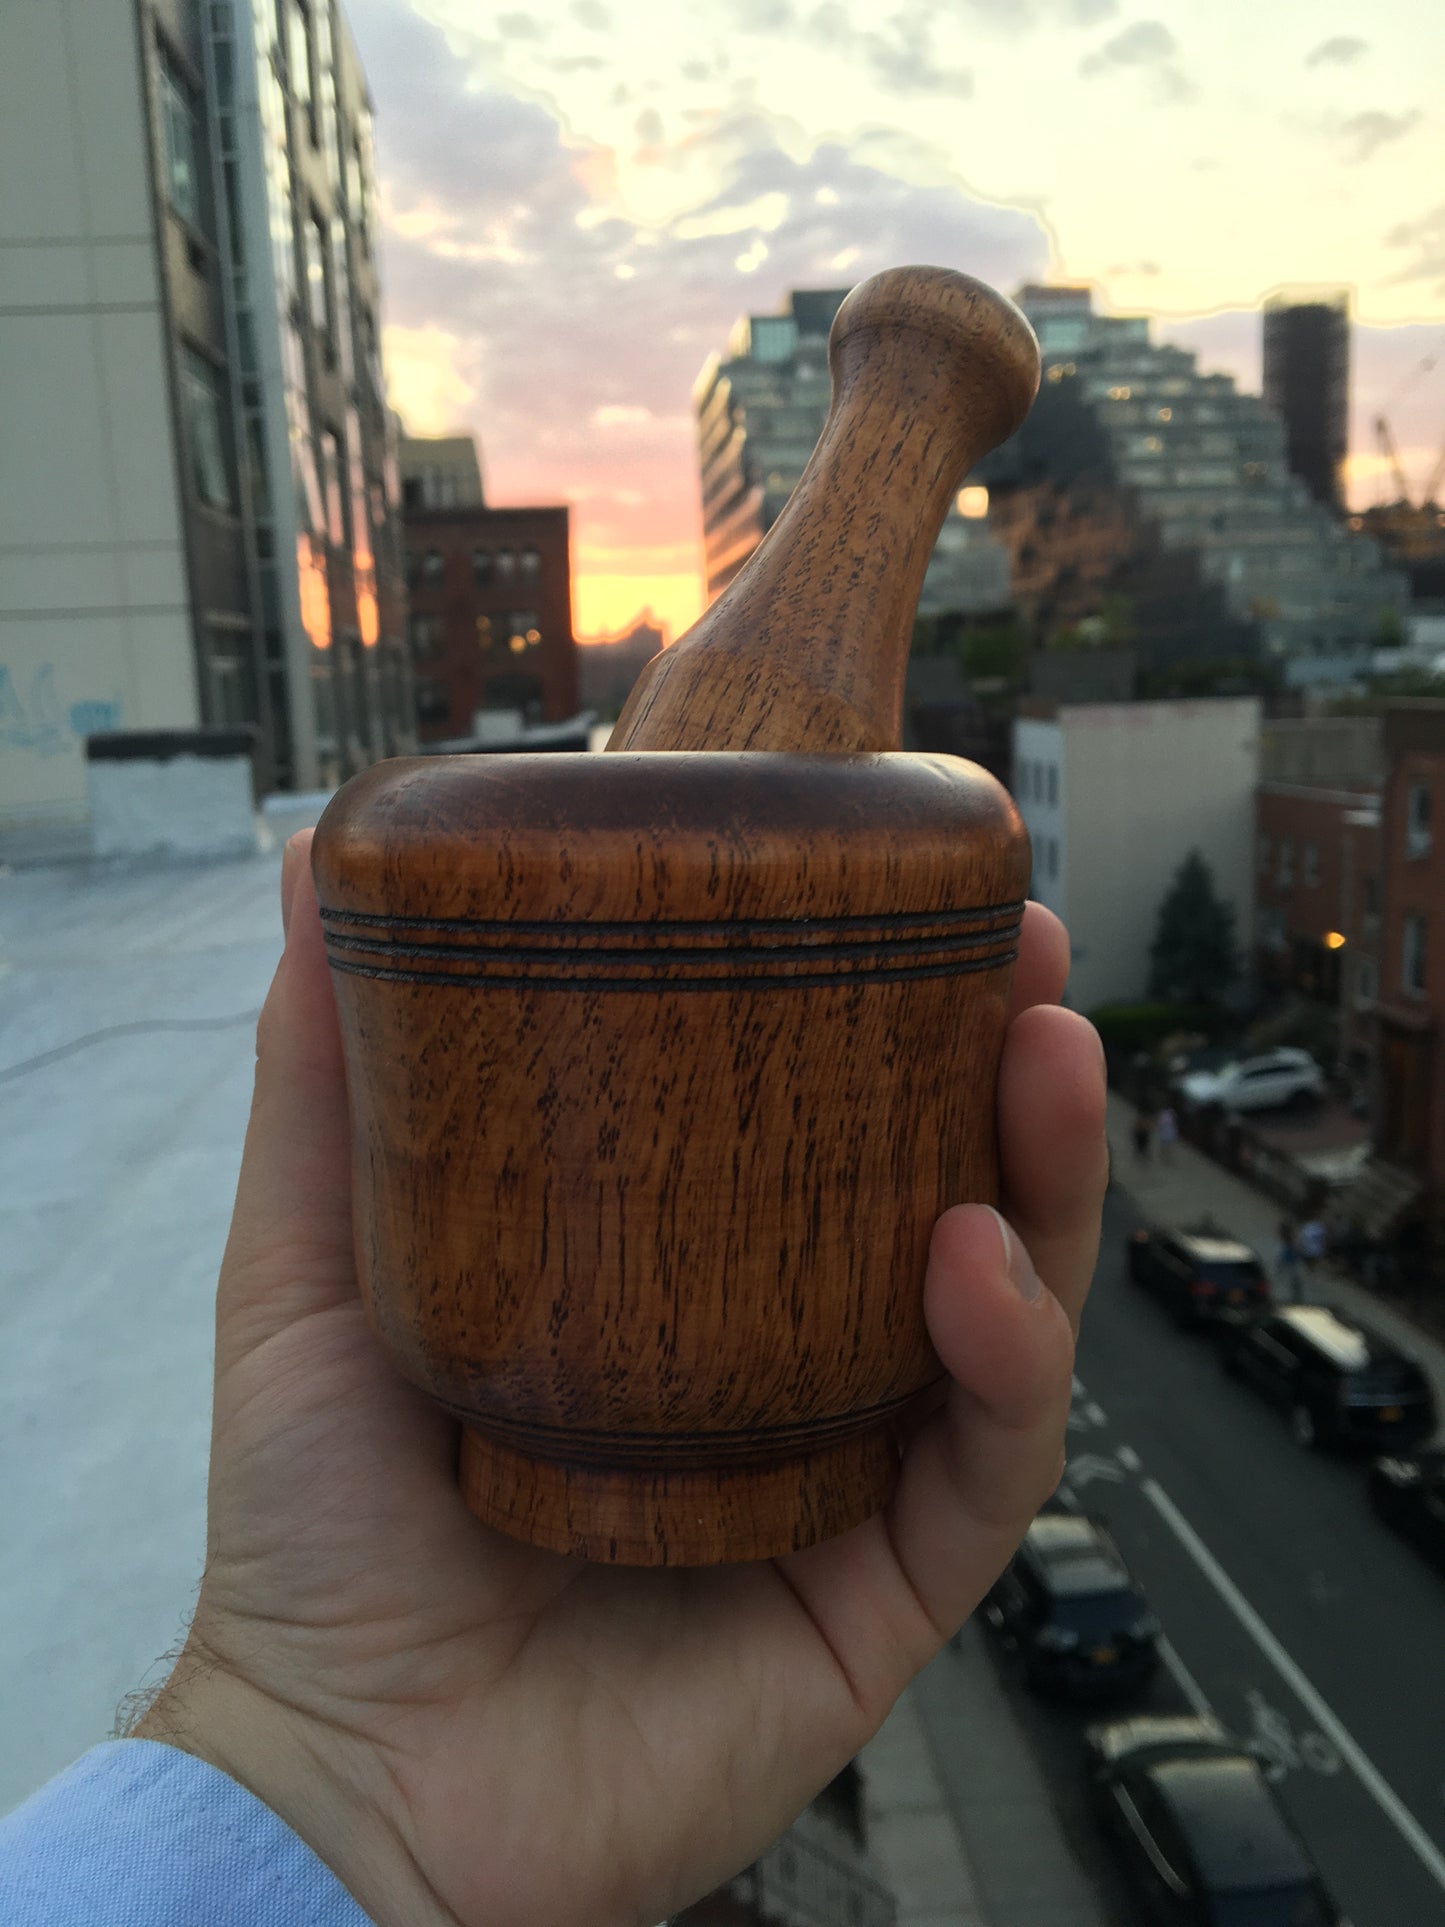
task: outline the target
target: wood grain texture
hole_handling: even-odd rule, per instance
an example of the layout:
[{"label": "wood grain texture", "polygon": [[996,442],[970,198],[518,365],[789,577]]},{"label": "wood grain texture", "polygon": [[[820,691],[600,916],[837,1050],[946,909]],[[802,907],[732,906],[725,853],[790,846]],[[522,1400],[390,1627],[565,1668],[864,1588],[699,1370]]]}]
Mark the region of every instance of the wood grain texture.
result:
[{"label": "wood grain texture", "polygon": [[1012,803],[991,777],[953,758],[894,755],[909,622],[932,540],[963,467],[1017,422],[1038,378],[1032,338],[1008,304],[960,276],[910,269],[857,290],[834,326],[837,399],[823,443],[778,530],[698,629],[657,664],[603,756],[423,758],[380,765],[349,783],[323,814],[312,853],[343,1033],[353,1128],[357,1260],[372,1322],[400,1369],[464,1422],[461,1487],[478,1517],[536,1544],[627,1564],[708,1563],[773,1556],[847,1529],[885,1503],[896,1476],[898,1427],[940,1378],[921,1315],[921,1283],[931,1226],[950,1203],[997,1196],[994,1090],[1028,867],[1027,841]]},{"label": "wood grain texture", "polygon": [[921,584],[943,519],[966,470],[1019,426],[1038,391],[1040,358],[1032,331],[1014,304],[966,274],[917,266],[877,276],[854,289],[839,309],[829,341],[834,396],[827,423],[797,489],[757,552],[691,631],[644,670],[612,734],[611,749],[880,750],[898,748],[907,653]]},{"label": "wood grain texture", "polygon": [[353,1121],[359,1270],[374,1323],[400,1369],[477,1430],[464,1460],[467,1495],[484,1517],[547,1544],[633,1562],[765,1556],[852,1525],[883,1502],[893,1478],[892,1428],[939,1371],[922,1323],[919,1285],[931,1226],[947,1203],[997,1194],[992,1092],[1028,867],[1013,805],[986,777],[947,757],[717,754],[419,760],[379,766],[351,784],[319,827],[314,857],[347,1054]]}]

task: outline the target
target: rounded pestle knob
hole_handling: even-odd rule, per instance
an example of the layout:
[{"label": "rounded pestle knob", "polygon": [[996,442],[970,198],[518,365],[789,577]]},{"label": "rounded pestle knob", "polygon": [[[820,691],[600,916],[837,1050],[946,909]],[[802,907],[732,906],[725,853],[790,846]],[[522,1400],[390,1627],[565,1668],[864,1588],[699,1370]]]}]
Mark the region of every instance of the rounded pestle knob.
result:
[{"label": "rounded pestle knob", "polygon": [[969,275],[932,267],[908,267],[881,273],[854,289],[838,310],[829,339],[834,398],[823,433],[784,511],[746,566],[687,635],[645,668],[607,744],[610,750],[874,751],[898,748],[906,664],[917,601],[934,544],[962,476],[1022,423],[1039,385],[1039,349],[1028,322],[1012,303]]}]

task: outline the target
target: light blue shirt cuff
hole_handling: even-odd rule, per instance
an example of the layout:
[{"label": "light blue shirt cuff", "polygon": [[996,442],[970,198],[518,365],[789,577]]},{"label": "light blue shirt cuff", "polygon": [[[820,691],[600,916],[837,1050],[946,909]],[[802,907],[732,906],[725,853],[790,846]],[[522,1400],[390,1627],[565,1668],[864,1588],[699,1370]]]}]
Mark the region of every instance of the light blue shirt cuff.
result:
[{"label": "light blue shirt cuff", "polygon": [[372,1927],[372,1923],[324,1863],[264,1804],[221,1771],[163,1743],[128,1739],[97,1746],[0,1822],[0,1921],[7,1927]]}]

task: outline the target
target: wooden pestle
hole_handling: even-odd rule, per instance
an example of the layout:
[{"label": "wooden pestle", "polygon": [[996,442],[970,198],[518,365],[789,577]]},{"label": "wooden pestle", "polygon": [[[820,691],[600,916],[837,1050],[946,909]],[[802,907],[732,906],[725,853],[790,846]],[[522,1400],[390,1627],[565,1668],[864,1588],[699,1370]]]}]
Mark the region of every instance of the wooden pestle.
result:
[{"label": "wooden pestle", "polygon": [[964,470],[1021,419],[1038,377],[1028,326],[1009,304],[964,276],[915,267],[866,282],[841,307],[832,336],[835,406],[803,480],[760,551],[692,632],[648,667],[603,756],[467,756],[392,761],[354,778],[326,809],[312,851],[348,1066],[358,1275],[374,1328],[400,1370],[463,1422],[460,1487],[479,1518],[531,1543],[608,1562],[658,1566],[768,1557],[843,1531],[884,1504],[896,1479],[898,1430],[940,1375],[922,1320],[921,1284],[931,1226],[946,1205],[997,1195],[994,1089],[1028,869],[1027,842],[1012,803],[987,774],[953,758],[894,754],[913,608],[937,531]]},{"label": "wooden pestle", "polygon": [[976,460],[1014,432],[1030,407],[1039,383],[1038,344],[1015,305],[968,275],[914,266],[881,274],[853,289],[837,313],[829,343],[834,399],[824,431],[784,512],[746,566],[686,636],[646,667],[616,725],[608,749],[828,751],[896,750],[900,742],[903,689],[913,618],[932,549],[959,482]]}]

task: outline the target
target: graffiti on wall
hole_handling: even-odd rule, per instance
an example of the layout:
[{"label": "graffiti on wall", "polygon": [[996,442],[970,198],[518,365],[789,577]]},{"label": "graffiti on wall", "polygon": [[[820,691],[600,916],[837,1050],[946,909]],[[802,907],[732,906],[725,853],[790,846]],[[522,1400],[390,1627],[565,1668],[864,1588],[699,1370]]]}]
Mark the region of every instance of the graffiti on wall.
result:
[{"label": "graffiti on wall", "polygon": [[9,666],[0,662],[0,748],[20,749],[45,758],[77,751],[86,736],[119,728],[123,708],[119,698],[81,700],[66,705],[61,702],[56,687],[54,664],[46,663],[34,669],[27,678],[12,674]]}]

